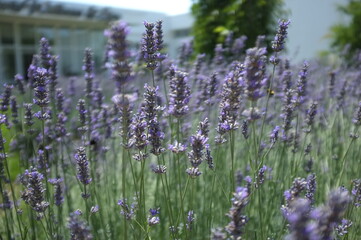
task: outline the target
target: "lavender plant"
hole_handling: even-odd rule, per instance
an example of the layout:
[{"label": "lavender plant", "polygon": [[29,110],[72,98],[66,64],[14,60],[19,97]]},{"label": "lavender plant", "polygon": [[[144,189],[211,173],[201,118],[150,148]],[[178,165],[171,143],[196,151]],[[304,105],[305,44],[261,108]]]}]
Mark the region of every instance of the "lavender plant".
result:
[{"label": "lavender plant", "polygon": [[[0,96],[0,238],[5,239],[148,239],[357,239],[361,235],[360,222],[360,171],[358,141],[361,119],[359,69],[344,64],[330,67],[311,59],[301,65],[281,55],[286,46],[288,20],[281,20],[269,53],[264,46],[268,36],[260,36],[254,48],[244,49],[246,37],[236,38],[229,34],[224,42],[216,47],[214,59],[202,54],[192,59],[193,50],[190,43],[184,44],[176,61],[167,57],[162,21],[144,23],[145,31],[138,56],[128,48],[126,38],[131,27],[122,22],[113,22],[105,33],[107,37],[107,68],[111,76],[109,80],[97,71],[91,49],[85,49],[83,67],[85,82],[81,77],[68,79],[57,74],[57,65],[63,58],[51,55],[51,47],[45,38],[41,39],[39,54],[34,56],[26,78],[16,74],[13,82],[5,85]],[[115,82],[115,96],[107,86],[110,79]],[[144,66],[134,59],[142,59]]]}]

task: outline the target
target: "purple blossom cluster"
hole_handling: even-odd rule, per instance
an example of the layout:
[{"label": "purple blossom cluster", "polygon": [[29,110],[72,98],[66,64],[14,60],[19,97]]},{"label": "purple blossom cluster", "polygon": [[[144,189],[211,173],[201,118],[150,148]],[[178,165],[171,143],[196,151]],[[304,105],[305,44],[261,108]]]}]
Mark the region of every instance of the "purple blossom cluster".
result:
[{"label": "purple blossom cluster", "polygon": [[[48,40],[42,37],[39,51],[34,56],[26,76],[16,74],[12,82],[5,84],[0,95],[0,205],[1,217],[0,231],[7,239],[152,239],[305,239],[313,240],[356,239],[360,235],[358,209],[361,204],[361,192],[358,142],[359,128],[361,124],[360,79],[361,57],[355,58],[355,65],[335,64],[332,69],[312,60],[303,63],[300,70],[295,62],[280,55],[285,46],[289,21],[280,19],[275,38],[267,52],[267,36],[259,36],[253,47],[245,49],[247,37],[228,31],[224,40],[215,46],[213,57],[197,52],[191,42],[184,43],[175,60],[165,57],[166,45],[163,40],[163,22],[144,22],[145,33],[137,56],[126,42],[130,27],[123,22],[113,22],[105,32],[107,39],[105,69],[96,66],[97,52],[86,48],[83,60],[83,77],[65,77],[58,73],[58,65],[64,67],[61,57],[52,55]],[[104,73],[107,68],[111,80],[115,81],[115,94]],[[127,202],[133,195],[135,200]]]}]

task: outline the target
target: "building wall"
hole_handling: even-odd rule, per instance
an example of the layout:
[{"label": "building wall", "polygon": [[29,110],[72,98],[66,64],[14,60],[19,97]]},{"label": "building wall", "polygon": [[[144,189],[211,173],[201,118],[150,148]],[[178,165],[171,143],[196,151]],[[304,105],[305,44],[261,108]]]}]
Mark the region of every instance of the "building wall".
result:
[{"label": "building wall", "polygon": [[339,22],[344,22],[348,20],[341,13],[337,11],[337,4],[344,5],[349,1],[347,0],[285,0],[285,7],[290,13],[291,24],[289,28],[287,42],[288,56],[296,61],[301,61],[315,57],[319,52],[328,50],[330,47],[330,41],[331,41],[329,33],[331,26]]},{"label": "building wall", "polygon": [[[46,37],[49,41],[52,48],[52,52],[60,57],[58,69],[59,73],[66,76],[80,74],[82,65],[83,54],[86,47],[90,47],[94,52],[96,66],[102,67],[105,51],[106,39],[104,36],[104,31],[109,25],[109,21],[96,18],[90,18],[86,17],[90,9],[101,13],[104,9],[100,7],[94,7],[90,5],[67,3],[61,3],[61,8],[70,10],[80,14],[71,15],[46,13],[46,10],[39,10],[31,12],[31,6],[26,6],[17,11],[6,9],[0,9],[0,77],[2,82],[11,80],[17,72],[26,75],[27,69],[31,61],[33,55],[39,52],[39,41],[41,37]],[[162,13],[112,8],[111,10],[105,9],[106,10],[128,24],[130,29],[130,33],[127,38],[133,51],[139,51],[142,36],[145,31],[143,21],[153,22],[159,20],[163,20],[165,46],[168,46],[171,41],[172,36],[171,26],[168,15]],[[39,0],[42,6],[48,5],[54,7],[54,4],[46,0]],[[0,5],[7,2],[12,2],[9,0],[0,0]]]},{"label": "building wall", "polygon": [[[14,12],[0,7],[0,79],[11,80],[16,73],[25,74],[33,54],[37,53],[39,40],[43,36],[49,39],[55,54],[60,56],[59,69],[60,74],[69,75],[81,73],[82,60],[85,47],[91,47],[95,53],[96,66],[101,66],[104,55],[104,49],[106,41],[103,32],[109,21],[105,17],[114,17],[127,22],[130,28],[128,39],[132,48],[139,51],[139,47],[144,30],[143,20],[154,22],[158,20],[163,20],[164,36],[167,54],[172,58],[176,58],[180,47],[183,43],[192,39],[191,30],[194,20],[191,13],[174,16],[168,16],[164,13],[115,8],[111,9],[82,4],[62,3],[61,9],[67,9],[78,13],[70,16],[52,13],[46,13],[47,6],[54,6],[47,0],[38,0],[41,4],[42,9],[32,12],[30,7]],[[340,21],[348,21],[336,9],[336,4],[345,4],[348,0],[285,0],[285,6],[288,10],[291,21],[287,43],[288,57],[296,61],[313,58],[318,52],[329,49],[330,41],[328,34],[331,26]],[[10,0],[0,0],[0,5],[5,2],[13,2]],[[88,16],[92,13],[93,18]]]}]

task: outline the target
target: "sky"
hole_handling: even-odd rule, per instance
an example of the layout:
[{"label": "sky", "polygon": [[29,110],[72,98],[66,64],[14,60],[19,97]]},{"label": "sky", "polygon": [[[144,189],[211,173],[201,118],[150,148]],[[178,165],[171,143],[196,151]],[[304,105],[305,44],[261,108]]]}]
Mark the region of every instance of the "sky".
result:
[{"label": "sky", "polygon": [[98,5],[107,6],[111,6],[123,8],[128,8],[141,10],[145,10],[161,12],[165,13],[169,15],[173,15],[182,14],[190,12],[190,8],[192,4],[192,0],[50,0],[56,2],[74,2],[91,4]]}]

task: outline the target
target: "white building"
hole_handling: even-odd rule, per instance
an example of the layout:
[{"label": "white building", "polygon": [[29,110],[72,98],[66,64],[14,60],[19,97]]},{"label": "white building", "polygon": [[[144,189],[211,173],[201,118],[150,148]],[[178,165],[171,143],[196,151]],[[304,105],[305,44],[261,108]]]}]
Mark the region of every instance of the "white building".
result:
[{"label": "white building", "polygon": [[[155,22],[157,20],[163,20],[164,38],[168,54],[173,58],[177,56],[177,51],[183,42],[191,39],[191,30],[194,20],[190,13],[168,17],[165,13],[95,6],[83,4],[52,2],[48,0],[0,0],[0,81],[11,80],[16,73],[26,74],[26,70],[31,61],[33,54],[37,53],[40,38],[44,36],[49,39],[55,54],[60,56],[59,69],[60,74],[65,75],[80,74],[83,55],[85,47],[91,47],[94,52],[96,64],[100,68],[103,59],[106,40],[103,34],[104,29],[108,27],[109,21],[120,19],[128,23],[131,31],[128,37],[132,48],[138,48],[144,31],[143,21]],[[337,11],[336,4],[346,4],[348,0],[285,0],[285,7],[292,22],[289,29],[289,34],[287,42],[288,56],[294,60],[299,61],[312,58],[319,52],[329,49],[330,43],[328,36],[330,27],[337,22],[348,20]]]},{"label": "white building", "polygon": [[104,7],[71,3],[56,3],[45,0],[0,0],[0,77],[1,81],[12,79],[17,72],[26,75],[27,69],[32,60],[32,56],[38,52],[40,38],[45,37],[49,40],[54,54],[60,56],[58,71],[63,75],[79,74],[81,70],[84,48],[89,47],[93,49],[96,65],[101,68],[105,48],[106,40],[103,33],[110,21],[119,19],[127,22],[130,28],[129,40],[131,49],[138,47],[145,29],[142,21],[154,22],[158,20],[163,20],[165,46],[169,47],[167,51],[173,56],[183,40],[189,39],[190,30],[193,20],[190,15],[168,16],[163,13]]}]

